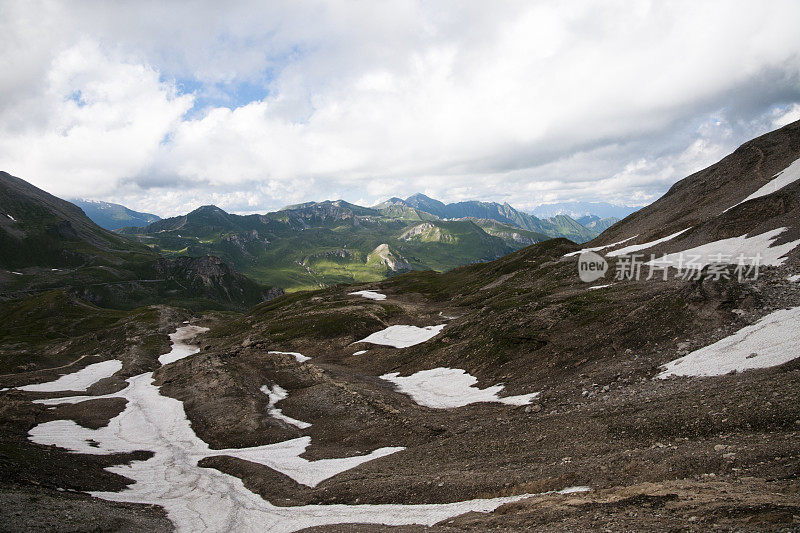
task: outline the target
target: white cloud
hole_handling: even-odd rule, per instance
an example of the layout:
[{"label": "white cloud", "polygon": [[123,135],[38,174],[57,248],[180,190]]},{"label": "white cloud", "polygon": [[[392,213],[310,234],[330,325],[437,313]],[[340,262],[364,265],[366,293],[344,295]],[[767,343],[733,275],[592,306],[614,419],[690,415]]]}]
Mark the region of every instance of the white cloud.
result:
[{"label": "white cloud", "polygon": [[[20,108],[35,109],[42,119],[38,127],[13,131],[4,131],[0,143],[4,167],[38,185],[63,196],[89,196],[114,193],[121,178],[137,173],[159,152],[161,140],[174,128],[192,104],[192,95],[176,96],[174,86],[159,81],[158,72],[147,66],[114,61],[104,54],[98,45],[90,41],[82,41],[53,57],[42,91],[34,98],[21,101]],[[8,113],[19,112],[19,108],[11,108]]]},{"label": "white cloud", "polygon": [[772,114],[773,118],[772,123],[772,127],[778,128],[799,120],[800,120],[800,104],[796,103],[789,106],[775,109]]},{"label": "white cloud", "polygon": [[[800,118],[800,35],[793,26],[800,17],[800,3],[778,0],[768,9],[750,2],[525,2],[445,4],[413,2],[352,3],[334,2],[201,3],[189,8],[155,2],[116,4],[6,2],[0,28],[0,67],[15,74],[0,81],[0,167],[62,196],[98,196],[162,214],[182,213],[189,206],[215,202],[230,210],[259,211],[297,201],[342,196],[352,201],[408,194],[420,190],[448,200],[475,198],[505,201],[525,209],[544,201],[587,198],[638,204],[653,200],[676,180],[711,163],[751,136]],[[198,87],[193,95],[178,95],[175,80]],[[187,113],[195,102],[205,108]]]}]

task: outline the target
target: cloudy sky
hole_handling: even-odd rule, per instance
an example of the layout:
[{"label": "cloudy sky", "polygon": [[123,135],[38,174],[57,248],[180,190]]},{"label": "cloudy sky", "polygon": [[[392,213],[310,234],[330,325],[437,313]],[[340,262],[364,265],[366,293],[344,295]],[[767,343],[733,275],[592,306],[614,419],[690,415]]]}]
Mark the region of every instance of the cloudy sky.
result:
[{"label": "cloudy sky", "polygon": [[113,201],[164,216],[181,213],[210,202],[234,212],[262,212],[300,201],[342,198],[364,204],[421,191],[446,201],[474,199],[504,201],[527,210],[543,202],[589,199],[639,206],[658,197],[675,181],[718,160],[745,140],[800,118],[800,1],[560,1],[548,2],[424,1],[110,2],[0,1],[0,168],[62,197],[83,197]]}]

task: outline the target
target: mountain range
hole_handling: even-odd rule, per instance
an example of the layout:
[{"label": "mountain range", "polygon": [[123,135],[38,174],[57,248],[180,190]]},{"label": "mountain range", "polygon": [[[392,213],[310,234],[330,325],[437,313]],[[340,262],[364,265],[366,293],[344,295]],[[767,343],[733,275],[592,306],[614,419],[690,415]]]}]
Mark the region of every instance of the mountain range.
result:
[{"label": "mountain range", "polygon": [[458,219],[469,218],[493,220],[546,235],[551,238],[564,237],[579,243],[587,241],[596,236],[599,232],[591,230],[578,223],[569,216],[558,213],[545,220],[517,210],[507,203],[501,204],[494,202],[468,201],[447,204],[418,193],[404,199],[394,197],[375,206],[376,209],[397,213],[399,209],[412,210],[433,215],[441,219]]},{"label": "mountain range", "polygon": [[140,228],[123,228],[119,233],[134,238],[165,256],[196,256],[208,254],[221,257],[255,280],[289,290],[317,288],[339,283],[374,281],[409,270],[447,270],[470,263],[490,261],[531,244],[555,237],[565,237],[579,243],[598,236],[601,227],[589,228],[563,214],[544,221],[518,211],[509,205],[474,201],[448,205],[418,193],[404,200],[394,198],[370,208],[351,204],[342,200],[306,203],[288,206],[279,211],[262,215],[242,215],[230,214],[215,206],[204,206],[182,216],[160,220]]},{"label": "mountain range", "polygon": [[[116,234],[95,226],[78,208],[6,174],[0,174],[1,307],[0,312],[0,518],[14,530],[143,530],[279,530],[388,531],[389,526],[438,531],[663,531],[668,530],[789,531],[797,528],[800,400],[800,120],[748,142],[722,160],[679,181],[658,201],[623,218],[585,244],[551,237],[507,253],[510,240],[544,236],[486,215],[517,217],[498,205],[450,208],[421,195],[369,208],[337,201],[302,204],[264,215],[237,216],[212,206]],[[222,306],[248,280],[220,259],[201,256],[225,281],[211,292],[191,255],[213,251],[266,276],[318,276],[325,269],[358,282],[332,285],[335,275],[320,280],[326,287]],[[144,271],[165,288],[140,298],[144,277],[125,299],[89,301],[103,275],[124,279]],[[180,302],[202,297],[217,307],[186,309]],[[458,253],[470,265],[443,268]],[[596,278],[583,281],[589,263]]]},{"label": "mountain range", "polygon": [[8,173],[0,172],[0,288],[0,300],[63,289],[90,302],[104,306],[127,308],[159,302],[168,302],[190,308],[245,308],[276,294],[274,290],[260,285],[236,272],[228,265],[216,258],[200,256],[192,258],[165,259],[147,247],[98,226],[76,205],[51,195]]},{"label": "mountain range", "polygon": [[602,219],[609,218],[622,219],[631,214],[637,211],[640,207],[616,205],[605,202],[586,202],[574,201],[572,202],[563,202],[546,204],[542,204],[533,209],[531,213],[537,217],[548,218],[564,214],[576,219],[587,216],[595,216]]},{"label": "mountain range", "polygon": [[124,228],[120,233],[138,240],[164,256],[182,256],[216,255],[231,263],[240,271],[260,282],[292,290],[324,287],[332,284],[359,281],[374,281],[408,270],[446,270],[472,262],[493,260],[522,247],[547,238],[543,235],[491,221],[471,220],[443,221],[433,217],[411,219],[385,215],[379,210],[357,206],[343,201],[327,201],[299,205],[263,215],[237,215],[228,213],[215,206],[204,206],[182,216],[165,219],[141,228]]}]

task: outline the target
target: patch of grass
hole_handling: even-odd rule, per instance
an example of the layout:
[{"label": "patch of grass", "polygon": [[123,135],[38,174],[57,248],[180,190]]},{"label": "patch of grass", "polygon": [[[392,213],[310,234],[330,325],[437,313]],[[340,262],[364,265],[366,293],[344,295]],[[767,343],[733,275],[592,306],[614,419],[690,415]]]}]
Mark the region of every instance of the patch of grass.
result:
[{"label": "patch of grass", "polygon": [[[106,352],[110,349],[123,349],[126,330],[133,326],[155,329],[158,323],[158,313],[155,309],[143,308],[127,311],[100,308],[80,300],[64,290],[55,290],[31,297],[4,303],[0,315],[0,374],[43,367],[59,366],[70,362],[83,355]],[[148,340],[155,348],[156,339]]]}]

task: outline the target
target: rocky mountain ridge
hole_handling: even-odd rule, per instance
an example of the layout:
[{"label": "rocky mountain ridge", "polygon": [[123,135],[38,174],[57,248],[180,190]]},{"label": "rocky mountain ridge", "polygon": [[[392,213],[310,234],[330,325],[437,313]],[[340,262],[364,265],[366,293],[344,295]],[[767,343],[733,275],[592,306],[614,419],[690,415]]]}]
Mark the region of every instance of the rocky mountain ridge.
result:
[{"label": "rocky mountain ridge", "polygon": [[126,308],[149,304],[170,302],[196,309],[206,309],[214,307],[244,309],[276,295],[276,291],[247,279],[217,258],[203,257],[166,260],[149,248],[99,227],[77,206],[47,193],[8,173],[0,173],[0,285],[0,299],[8,301],[56,289],[67,288],[85,300],[105,307]]}]

